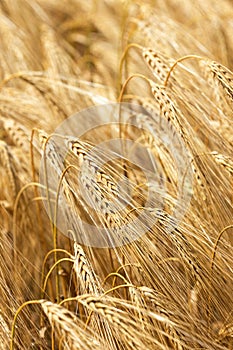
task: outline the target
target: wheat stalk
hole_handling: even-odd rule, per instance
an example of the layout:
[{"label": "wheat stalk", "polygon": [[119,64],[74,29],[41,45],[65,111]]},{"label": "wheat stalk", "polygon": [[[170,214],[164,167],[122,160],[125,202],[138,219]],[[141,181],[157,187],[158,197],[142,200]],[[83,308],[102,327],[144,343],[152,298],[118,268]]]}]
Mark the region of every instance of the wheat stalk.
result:
[{"label": "wheat stalk", "polygon": [[151,70],[154,76],[158,79],[160,83],[164,83],[166,78],[169,71],[169,68],[174,62],[175,61],[169,58],[165,55],[160,52],[156,52],[154,49],[150,48],[143,48],[142,53],[143,57]]},{"label": "wheat stalk", "polygon": [[29,149],[29,139],[27,131],[22,125],[14,120],[10,119],[3,119],[3,126],[5,130],[9,136],[12,143],[17,147],[22,148],[23,151],[28,151]]},{"label": "wheat stalk", "polygon": [[214,81],[216,81],[223,89],[230,98],[232,102],[233,96],[233,73],[228,69],[219,63],[218,63],[214,61],[210,61],[209,63],[208,61],[207,67],[210,71],[213,77]]},{"label": "wheat stalk", "polygon": [[[113,198],[118,196],[119,194],[117,186],[112,176],[105,171],[100,169],[98,165],[98,158],[95,162],[93,155],[87,155],[92,150],[92,146],[88,144],[75,139],[75,140],[68,139],[67,144],[68,149],[77,157],[78,161],[78,165],[80,168],[83,164],[83,168],[81,169],[81,177],[83,182],[87,189],[89,188],[90,190],[95,189],[92,193],[93,196],[96,196],[93,201],[101,201],[102,209],[108,211],[109,201],[104,201],[106,197]],[[82,169],[86,170],[87,168],[87,175],[82,171]],[[95,176],[89,181],[91,174]]]},{"label": "wheat stalk", "polygon": [[[84,295],[78,298],[79,302],[92,311],[100,315],[110,323],[113,327],[115,329],[120,332],[121,336],[125,338],[130,349],[132,348],[141,349],[145,349],[150,344],[158,345],[158,349],[164,349],[164,346],[150,335],[148,332],[141,333],[141,337],[135,337],[137,331],[139,331],[139,327],[131,315],[119,308],[112,306],[110,306],[108,302],[104,302],[104,298],[98,298],[88,295]],[[119,300],[119,305],[124,304],[133,309],[135,308],[127,303]],[[118,300],[113,298],[113,302]]]},{"label": "wheat stalk", "polygon": [[175,104],[169,96],[166,90],[167,89],[162,86],[157,84],[150,80],[149,82],[150,84],[152,93],[160,108],[160,111],[167,121],[172,123],[185,141],[186,144],[189,145],[189,141],[185,130],[183,125],[184,123],[183,119],[181,124],[181,114]]},{"label": "wheat stalk", "polygon": [[7,198],[7,206],[11,207],[13,202],[16,197],[17,190],[16,187],[16,182],[15,175],[13,169],[13,158],[11,154],[8,146],[5,142],[0,140],[0,162],[8,179],[8,182],[9,198]]},{"label": "wheat stalk", "polygon": [[[108,174],[104,169],[100,169],[97,164],[98,164],[98,158],[96,163],[94,157],[87,154],[92,148],[90,144],[84,143],[79,140],[74,140],[68,139],[67,144],[68,149],[77,157],[79,167],[83,166],[85,170],[80,169],[80,176],[82,183],[86,189],[88,197],[93,202],[94,206],[99,212],[100,208],[103,214],[102,219],[103,225],[108,227],[112,229],[117,228],[121,228],[125,221],[120,212],[115,211],[111,200],[118,200],[117,198],[120,196],[117,185],[115,181],[110,172]],[[69,162],[71,160],[66,160]]]},{"label": "wheat stalk", "polygon": [[86,254],[85,254],[83,249],[79,244],[75,243],[74,244],[74,270],[76,274],[77,279],[80,283],[80,290],[82,294],[85,293],[89,293],[98,295],[100,292],[100,288],[98,285],[98,281],[97,277],[94,272],[92,267],[87,259]]},{"label": "wheat stalk", "polygon": [[101,345],[99,341],[95,339],[96,337],[92,334],[88,334],[87,330],[83,329],[77,317],[71,312],[65,308],[59,305],[52,303],[48,301],[41,301],[41,306],[44,312],[48,318],[51,325],[57,333],[60,339],[64,337],[65,342],[68,344],[68,348],[72,350],[77,349],[99,349],[100,345]]},{"label": "wheat stalk", "polygon": [[[157,293],[152,289],[145,286],[141,286],[137,288],[143,296],[143,297],[147,299],[152,303],[153,307],[156,311],[157,312],[162,315],[169,320],[173,314],[169,314],[169,312],[167,309],[167,304],[165,308],[165,305],[166,301],[163,295],[161,295]],[[170,322],[163,322],[164,328],[167,333],[170,340],[173,345],[175,350],[183,350],[184,348],[181,341],[180,336],[173,325],[170,324]]]},{"label": "wheat stalk", "polygon": [[212,151],[211,154],[216,162],[217,163],[221,165],[224,168],[231,174],[233,174],[233,163],[232,159],[228,156],[226,156],[217,152],[218,151]]},{"label": "wheat stalk", "polygon": [[174,242],[176,248],[178,252],[191,269],[192,276],[194,280],[195,284],[197,281],[201,283],[201,269],[198,263],[193,254],[193,250],[190,244],[179,228],[175,226],[176,224],[174,219],[166,213],[161,212],[158,219],[158,222],[165,231],[166,233],[167,229],[169,233],[171,238]]}]

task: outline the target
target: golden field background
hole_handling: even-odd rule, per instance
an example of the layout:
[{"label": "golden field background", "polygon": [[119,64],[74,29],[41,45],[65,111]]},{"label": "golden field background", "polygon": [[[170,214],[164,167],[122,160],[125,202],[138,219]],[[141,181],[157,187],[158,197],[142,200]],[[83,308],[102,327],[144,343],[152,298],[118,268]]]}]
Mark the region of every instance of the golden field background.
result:
[{"label": "golden field background", "polygon": [[[233,261],[232,257],[233,231],[233,135],[232,131],[233,83],[233,4],[231,0],[187,0],[130,1],[34,0],[1,0],[0,5],[0,251],[0,349],[133,349],[185,349],[233,349]],[[42,201],[49,201],[49,196],[42,198],[39,174],[41,160],[48,147],[50,135],[64,120],[90,106],[108,102],[136,102],[148,112],[139,120],[145,131],[123,130],[123,135],[144,146],[161,167],[166,184],[165,204],[153,225],[149,223],[154,207],[147,217],[147,232],[133,242],[114,248],[95,248],[82,245],[63,234],[50,222]],[[107,164],[96,181],[86,186],[93,201],[101,201],[107,206],[113,193],[112,184],[124,178],[133,179],[135,186],[130,203],[131,210],[114,216],[105,209],[94,214],[84,203],[78,190],[69,204],[76,207],[76,214],[95,225],[102,224],[114,236],[129,217],[133,220],[144,207],[149,187],[139,170],[128,163]],[[191,157],[189,168],[193,177],[191,202],[178,227],[167,233],[175,208],[182,209],[186,204],[177,202],[179,180],[172,155],[155,137],[158,126],[152,116],[159,115],[180,137]],[[70,145],[70,162],[76,166],[83,160],[91,167],[88,151],[94,145],[84,138]],[[104,132],[94,133],[95,144],[111,136],[112,129],[105,128]],[[67,224],[74,232],[75,226],[67,213]],[[66,172],[66,182],[73,179],[71,172]],[[59,158],[55,147],[53,157]]]}]

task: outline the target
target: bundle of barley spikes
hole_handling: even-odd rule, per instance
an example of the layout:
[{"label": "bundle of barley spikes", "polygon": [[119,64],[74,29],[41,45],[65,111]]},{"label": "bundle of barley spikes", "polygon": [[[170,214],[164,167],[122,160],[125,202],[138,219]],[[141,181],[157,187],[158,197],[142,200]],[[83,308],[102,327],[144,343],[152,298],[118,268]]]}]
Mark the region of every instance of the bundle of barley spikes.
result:
[{"label": "bundle of barley spikes", "polygon": [[[0,349],[69,349],[140,350],[171,349],[182,350],[233,349],[233,246],[233,72],[233,4],[231,0],[135,0],[1,0],[0,5],[0,305]],[[128,128],[108,125],[81,137],[68,134],[57,135],[67,154],[65,165],[61,161],[60,149],[52,138],[55,129],[71,116],[88,108],[114,102],[136,104],[142,109],[133,113],[137,128],[130,124]],[[101,170],[96,164],[97,160],[108,156],[109,149],[105,149],[106,153],[91,152],[97,145],[112,137],[120,129],[120,136],[133,142],[131,153],[140,144],[150,156],[153,177],[148,181],[141,169],[124,157],[114,161],[106,161]],[[160,125],[168,139],[175,134],[189,158],[181,174],[175,164],[175,153],[157,137]],[[85,244],[85,238],[90,233],[79,222],[87,223],[97,231],[104,230],[115,243],[111,245]],[[40,181],[41,171],[48,178],[50,171],[60,176],[59,189],[49,191],[50,181]],[[186,174],[191,174],[192,181],[188,189],[192,193],[189,203],[181,202],[179,194],[188,190],[184,187]],[[118,211],[111,210],[110,202],[118,198],[125,205]],[[76,176],[84,163],[86,171],[81,176],[84,197]],[[48,217],[51,207],[56,218],[55,222]],[[120,188],[125,179],[133,186]],[[66,224],[65,229],[56,224],[56,220]],[[165,190],[161,191],[160,183],[162,179]],[[148,207],[148,193],[152,193]],[[176,220],[176,213],[183,214]]]}]

